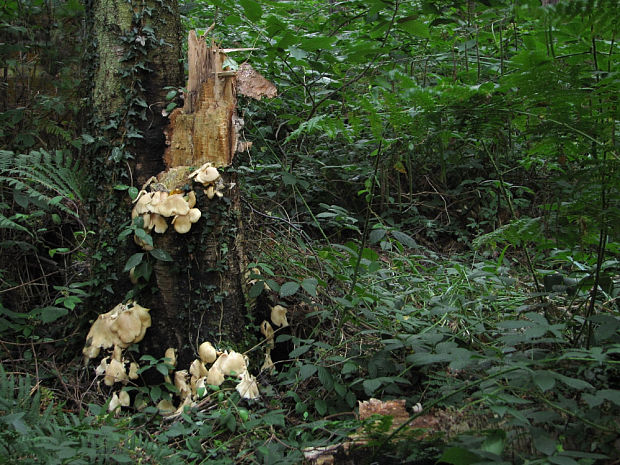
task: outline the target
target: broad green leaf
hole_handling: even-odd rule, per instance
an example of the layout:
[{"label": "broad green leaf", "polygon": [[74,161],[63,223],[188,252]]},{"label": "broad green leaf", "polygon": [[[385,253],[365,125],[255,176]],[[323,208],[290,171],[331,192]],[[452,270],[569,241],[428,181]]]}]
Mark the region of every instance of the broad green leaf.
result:
[{"label": "broad green leaf", "polygon": [[134,253],[127,261],[124,269],[124,273],[130,271],[132,267],[133,268],[141,263],[143,259],[144,255],[144,253]]},{"label": "broad green leaf", "polygon": [[317,411],[321,416],[325,414],[327,411],[327,404],[324,399],[316,399],[314,404]]},{"label": "broad green leaf", "polygon": [[280,288],[280,296],[283,297],[288,297],[294,295],[300,288],[300,287],[299,283],[291,281],[284,283]]},{"label": "broad green leaf", "polygon": [[376,390],[382,385],[382,381],[379,379],[369,379],[363,381],[363,386],[366,393],[366,394],[370,396],[373,395]]},{"label": "broad green leaf", "polygon": [[532,378],[535,384],[544,392],[551,389],[555,386],[555,378],[554,374],[548,371],[544,370],[539,370],[541,371],[536,371],[532,374]]},{"label": "broad green leaf", "polygon": [[412,35],[426,39],[430,38],[430,31],[428,25],[423,22],[419,20],[413,19],[399,24],[398,27]]},{"label": "broad green leaf", "polygon": [[385,237],[387,232],[385,229],[374,229],[370,232],[369,237],[369,243],[371,244],[375,244],[377,243]]},{"label": "broad green leaf", "polygon": [[408,235],[400,231],[394,230],[395,231],[391,231],[391,235],[399,242],[403,245],[410,248],[414,248],[417,247],[417,244],[413,238],[412,238]]},{"label": "broad green leaf", "polygon": [[445,450],[440,458],[437,463],[445,463],[455,465],[469,465],[478,462],[481,458],[469,450],[459,447],[452,447]]},{"label": "broad green leaf", "polygon": [[263,13],[261,5],[257,2],[253,0],[238,0],[242,7],[246,16],[249,20],[254,22],[259,20]]},{"label": "broad green leaf", "polygon": [[324,367],[319,365],[318,370],[318,377],[321,383],[326,390],[329,391],[333,388],[334,382],[330,372]]},{"label": "broad green leaf", "polygon": [[318,294],[317,293],[318,280],[314,278],[306,278],[301,282],[301,286],[310,296],[314,297]]},{"label": "broad green leaf", "polygon": [[292,350],[289,355],[291,358],[295,358],[300,356],[312,349],[312,345],[303,345]]},{"label": "broad green leaf", "polygon": [[302,365],[299,371],[300,376],[301,380],[303,380],[307,379],[312,376],[317,372],[317,367],[314,365],[308,364],[304,364],[306,365]]}]

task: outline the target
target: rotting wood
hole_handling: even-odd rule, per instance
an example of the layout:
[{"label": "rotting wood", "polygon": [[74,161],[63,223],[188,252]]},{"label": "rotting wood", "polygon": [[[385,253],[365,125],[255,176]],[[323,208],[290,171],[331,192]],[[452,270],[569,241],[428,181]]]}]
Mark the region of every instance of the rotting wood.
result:
[{"label": "rotting wood", "polygon": [[178,166],[200,166],[207,162],[219,167],[231,165],[235,152],[249,149],[251,143],[238,140],[243,121],[236,113],[237,93],[258,99],[264,96],[274,98],[277,94],[276,87],[245,63],[240,66],[238,71],[223,69],[226,58],[225,52],[243,51],[247,49],[221,49],[213,43],[209,45],[204,37],[198,37],[194,31],[190,31],[188,41],[188,54],[189,74],[185,98],[184,107],[175,109],[170,116],[170,124],[165,132],[167,148],[164,157],[167,169]]}]

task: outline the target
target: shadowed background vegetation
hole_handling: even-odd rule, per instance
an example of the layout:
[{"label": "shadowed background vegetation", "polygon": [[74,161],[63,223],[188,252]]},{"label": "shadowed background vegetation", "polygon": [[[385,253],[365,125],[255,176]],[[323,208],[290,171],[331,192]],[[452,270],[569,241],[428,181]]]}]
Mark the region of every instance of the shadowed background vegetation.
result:
[{"label": "shadowed background vegetation", "polygon": [[[172,421],[162,420],[155,407],[109,414],[105,406],[110,393],[81,362],[81,349],[91,319],[110,308],[118,282],[127,278],[113,258],[119,247],[131,247],[129,221],[113,225],[113,235],[102,237],[92,211],[102,179],[109,173],[124,190],[132,181],[118,176],[128,159],[95,132],[88,101],[97,44],[89,37],[90,5],[72,1],[6,1],[0,8],[0,351],[0,455],[10,462],[49,463],[301,463],[304,448],[341,443],[360,427],[370,429],[373,439],[355,463],[478,463],[571,464],[618,463],[620,317],[618,303],[620,210],[618,144],[618,6],[616,1],[563,1],[543,7],[538,1],[262,1],[248,0],[183,2],[179,7],[186,30],[206,31],[224,47],[255,47],[252,51],[231,54],[231,70],[247,61],[278,87],[277,99],[239,102],[245,119],[244,136],[254,147],[236,157],[234,168],[242,188],[246,248],[250,256],[251,298],[273,300],[288,307],[292,330],[275,338],[282,354],[277,373],[260,375],[262,399],[249,404],[225,389],[210,394],[207,401]],[[408,409],[420,401],[443,433],[389,438],[389,424],[367,424],[353,416],[358,400],[406,399]],[[124,389],[155,403],[175,388],[164,385],[129,385]],[[259,317],[248,312],[246,350],[260,340]],[[126,298],[153,291],[149,282],[130,289]],[[179,89],[168,89],[169,110],[179,103]],[[255,348],[248,356],[259,366],[262,354]],[[144,360],[162,368],[164,360]]]}]

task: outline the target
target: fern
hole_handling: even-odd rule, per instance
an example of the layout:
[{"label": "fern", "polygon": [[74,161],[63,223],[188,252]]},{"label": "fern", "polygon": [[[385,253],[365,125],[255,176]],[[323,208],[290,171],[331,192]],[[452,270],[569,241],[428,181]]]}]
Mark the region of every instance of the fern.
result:
[{"label": "fern", "polygon": [[[64,200],[82,200],[82,172],[68,155],[59,150],[52,154],[42,150],[22,154],[15,154],[9,151],[0,151],[0,182],[12,188],[15,201],[25,207],[29,202],[43,209],[55,208],[71,216],[77,216],[77,211],[63,203]],[[0,224],[8,227],[15,228],[15,222],[3,215],[0,219]]]}]

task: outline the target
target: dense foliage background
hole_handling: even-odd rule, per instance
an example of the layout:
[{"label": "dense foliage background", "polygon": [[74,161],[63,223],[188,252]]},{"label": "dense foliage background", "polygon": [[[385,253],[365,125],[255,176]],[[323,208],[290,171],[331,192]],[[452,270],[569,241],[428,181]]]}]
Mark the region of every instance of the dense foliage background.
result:
[{"label": "dense foliage background", "polygon": [[[620,330],[619,288],[620,182],[618,155],[618,2],[569,0],[543,6],[537,1],[269,1],[241,0],[184,2],[181,7],[186,29],[205,30],[214,22],[213,38],[225,47],[256,47],[254,51],[232,54],[231,69],[247,60],[280,89],[277,99],[241,102],[251,151],[238,155],[235,166],[243,185],[247,245],[258,282],[251,297],[259,297],[265,280],[275,298],[290,308],[293,330],[277,340],[288,352],[275,375],[262,375],[262,399],[249,405],[225,389],[210,395],[207,402],[170,422],[161,419],[154,407],[115,415],[102,406],[109,396],[79,358],[89,318],[106,309],[106,288],[121,275],[111,258],[117,245],[127,241],[127,224],[118,224],[119,237],[101,239],[87,205],[97,198],[98,175],[85,167],[106,147],[87,123],[88,95],[93,44],[89,40],[87,7],[76,1],[10,0],[0,9],[0,342],[2,349],[0,388],[0,455],[10,462],[53,463],[137,462],[148,463],[301,463],[303,448],[339,443],[364,425],[351,414],[360,399],[406,399],[408,408],[420,402],[444,432],[404,438],[393,447],[387,423],[365,425],[375,437],[357,463],[543,463],[566,464],[618,463]],[[168,394],[164,385],[125,388],[155,402]],[[110,147],[107,168],[124,163]],[[258,333],[258,320],[248,327]]]}]

